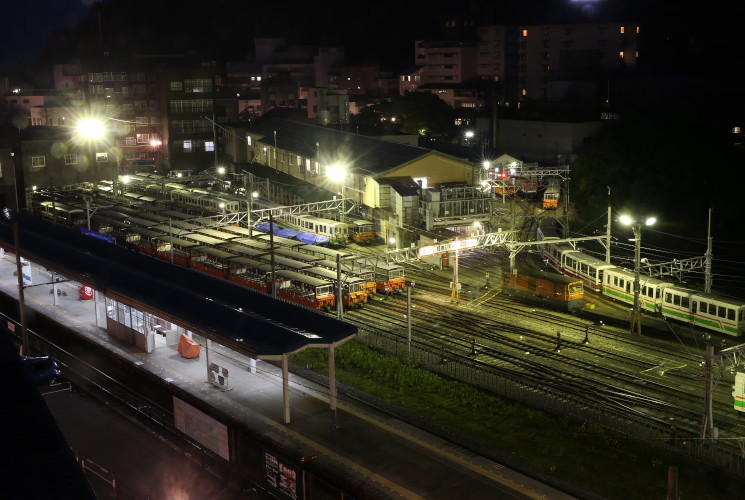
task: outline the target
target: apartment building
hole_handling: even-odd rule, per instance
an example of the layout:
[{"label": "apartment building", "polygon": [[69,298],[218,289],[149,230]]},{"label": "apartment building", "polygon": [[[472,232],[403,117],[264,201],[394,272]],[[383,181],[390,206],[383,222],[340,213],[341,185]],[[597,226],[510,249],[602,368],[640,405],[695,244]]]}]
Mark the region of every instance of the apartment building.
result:
[{"label": "apartment building", "polygon": [[[588,100],[597,100],[599,90],[596,82],[616,73],[633,69],[637,66],[639,26],[633,24],[613,23],[589,23],[583,24],[533,25],[507,25],[477,26],[474,31],[476,40],[472,42],[447,40],[415,42],[415,67],[398,75],[402,93],[421,89],[438,92],[443,84],[460,85],[474,77],[493,84],[499,91],[499,103],[514,106],[528,100],[555,100],[584,98]],[[572,93],[577,81],[592,82],[591,86],[584,85],[581,91]]]},{"label": "apartment building", "polygon": [[545,99],[557,100],[563,97],[561,92],[552,92],[551,85],[556,82],[586,79],[588,75],[599,77],[635,68],[638,56],[638,44],[639,26],[608,23],[606,24],[582,24],[539,26],[523,26],[519,30],[518,67],[518,87],[519,99]]},{"label": "apartment building", "polygon": [[476,76],[477,46],[475,42],[459,40],[435,41],[416,40],[415,45],[415,65],[420,66],[427,66],[427,83],[434,84],[450,84],[463,82]]},{"label": "apartment building", "polygon": [[215,82],[218,71],[215,66],[175,65],[171,67],[161,67],[154,70],[158,88],[159,103],[168,126],[162,128],[163,140],[170,162],[170,169],[186,169],[201,171],[220,162],[222,157],[218,147],[218,137],[216,120],[215,99],[216,93]]},{"label": "apartment building", "polygon": [[20,136],[21,173],[18,177],[20,192],[43,186],[61,186],[115,179],[117,175],[116,148],[111,138],[103,138],[99,140],[89,140],[79,136],[74,127],[64,127],[32,126],[21,131]]}]

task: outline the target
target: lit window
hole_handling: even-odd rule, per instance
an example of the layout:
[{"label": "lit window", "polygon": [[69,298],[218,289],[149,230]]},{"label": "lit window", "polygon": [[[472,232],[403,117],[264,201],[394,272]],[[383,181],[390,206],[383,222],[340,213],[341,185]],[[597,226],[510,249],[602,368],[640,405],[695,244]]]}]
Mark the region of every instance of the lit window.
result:
[{"label": "lit window", "polygon": [[181,81],[174,81],[170,82],[170,90],[173,91],[182,91],[183,87],[183,85]]},{"label": "lit window", "polygon": [[636,28],[636,33],[639,34],[640,32],[640,28],[638,25]]},{"label": "lit window", "polygon": [[183,150],[188,153],[192,152],[192,141],[190,140],[184,140],[183,145]]},{"label": "lit window", "polygon": [[523,29],[522,31],[522,35],[523,37],[527,37],[528,35],[528,31],[527,29]]},{"label": "lit window", "polygon": [[212,141],[205,141],[204,145],[205,147],[205,151],[212,152],[214,151],[214,142]]},{"label": "lit window", "polygon": [[620,29],[620,33],[623,34],[625,33],[625,27],[621,26]]},{"label": "lit window", "polygon": [[107,162],[108,160],[108,153],[106,152],[97,152],[96,155],[96,162]]},{"label": "lit window", "polygon": [[247,145],[249,146],[253,145],[253,143],[252,136],[246,136]]},{"label": "lit window", "polygon": [[77,155],[75,154],[66,154],[65,156],[64,154],[64,159],[65,165],[72,165],[77,164]]},{"label": "lit window", "polygon": [[625,52],[621,51],[619,53],[620,58],[623,59],[624,57],[624,53]]},{"label": "lit window", "polygon": [[45,165],[45,156],[32,156],[31,161],[32,159],[32,167],[44,167]]},{"label": "lit window", "polygon": [[527,95],[527,89],[523,88],[521,92],[521,93],[523,96]]},{"label": "lit window", "polygon": [[149,144],[150,140],[150,134],[136,134],[136,140],[137,144]]}]

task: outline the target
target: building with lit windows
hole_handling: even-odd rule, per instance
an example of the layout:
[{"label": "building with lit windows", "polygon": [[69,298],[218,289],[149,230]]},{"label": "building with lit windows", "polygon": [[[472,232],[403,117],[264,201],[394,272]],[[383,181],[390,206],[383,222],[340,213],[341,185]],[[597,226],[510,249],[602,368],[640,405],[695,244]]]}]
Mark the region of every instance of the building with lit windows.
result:
[{"label": "building with lit windows", "polygon": [[217,72],[216,67],[176,66],[169,68],[158,68],[155,73],[159,88],[160,104],[164,110],[167,127],[164,131],[164,144],[169,156],[171,169],[187,169],[197,171],[205,170],[220,161],[217,139],[215,100],[215,80]]},{"label": "building with lit windows", "polygon": [[21,131],[18,146],[20,159],[16,158],[15,169],[19,174],[15,182],[20,193],[27,192],[35,187],[39,188],[55,186],[59,187],[104,181],[114,181],[117,177],[117,154],[114,137],[103,137],[98,140],[83,138],[74,127],[64,127],[32,126]]},{"label": "building with lit windows", "polygon": [[[436,90],[445,83],[452,85],[461,84],[473,77],[492,83],[499,93],[499,103],[515,107],[528,100],[565,101],[602,101],[602,87],[599,82],[607,80],[607,76],[636,68],[639,55],[638,47],[639,27],[634,24],[612,23],[587,23],[582,24],[530,25],[504,25],[478,26],[468,32],[476,39],[470,42],[448,40],[434,41],[416,40],[415,45],[415,68],[399,75],[401,93],[418,90]],[[446,18],[442,26],[449,26]]]}]

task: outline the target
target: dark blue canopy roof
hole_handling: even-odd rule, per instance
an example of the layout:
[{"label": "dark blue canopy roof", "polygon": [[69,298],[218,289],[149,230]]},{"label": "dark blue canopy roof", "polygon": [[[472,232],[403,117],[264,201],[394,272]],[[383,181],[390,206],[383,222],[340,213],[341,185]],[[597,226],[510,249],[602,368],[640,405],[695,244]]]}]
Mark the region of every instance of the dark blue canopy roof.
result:
[{"label": "dark blue canopy roof", "polygon": [[[137,307],[175,320],[185,326],[226,345],[257,357],[267,357],[290,353],[311,345],[317,346],[340,342],[356,334],[358,327],[328,315],[262,293],[113,244],[86,236],[75,230],[24,214],[16,214],[19,228],[21,255],[77,281],[82,281],[110,296],[130,301]],[[12,251],[14,247],[12,225],[3,219],[0,229],[0,245]]]}]

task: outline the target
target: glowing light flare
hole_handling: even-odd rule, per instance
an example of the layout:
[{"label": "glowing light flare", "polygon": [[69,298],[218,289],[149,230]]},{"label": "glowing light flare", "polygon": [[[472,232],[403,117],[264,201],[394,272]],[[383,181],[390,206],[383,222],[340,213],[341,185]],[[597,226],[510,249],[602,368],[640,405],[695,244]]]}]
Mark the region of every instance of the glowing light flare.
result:
[{"label": "glowing light flare", "polygon": [[[637,221],[628,215],[624,214],[619,217],[620,222],[625,225],[631,225],[636,223]],[[641,218],[641,224],[649,226],[653,225],[656,221],[656,217],[652,216],[648,217]]]},{"label": "glowing light flare", "polygon": [[105,135],[106,129],[102,121],[94,118],[86,118],[81,120],[78,123],[76,128],[78,133],[84,138],[89,139],[99,139]]},{"label": "glowing light flare", "polygon": [[326,175],[332,180],[336,182],[342,182],[345,180],[347,173],[346,167],[342,165],[328,165],[326,168]]}]

